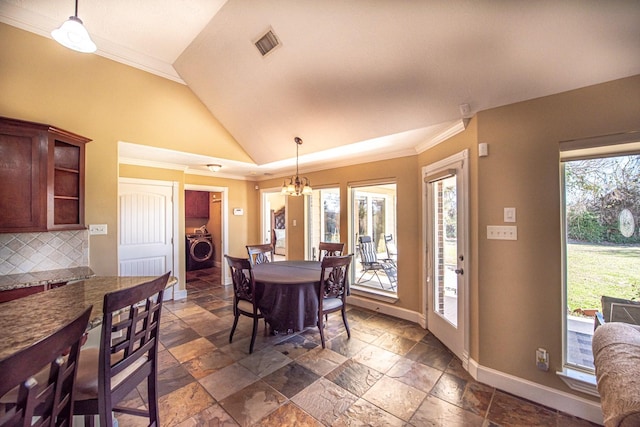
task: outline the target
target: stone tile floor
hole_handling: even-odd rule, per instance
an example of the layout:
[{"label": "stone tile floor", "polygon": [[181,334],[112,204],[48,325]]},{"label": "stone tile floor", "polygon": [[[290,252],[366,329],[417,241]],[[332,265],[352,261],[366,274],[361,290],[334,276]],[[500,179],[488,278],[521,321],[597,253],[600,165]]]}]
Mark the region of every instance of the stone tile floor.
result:
[{"label": "stone tile floor", "polygon": [[[475,381],[462,367],[460,361],[429,332],[412,323],[354,307],[348,313],[352,337],[348,340],[339,313],[330,315],[327,327],[327,348],[322,351],[316,327],[290,335],[267,335],[261,321],[253,355],[248,354],[252,320],[242,316],[232,344],[228,344],[228,336],[233,319],[231,287],[219,286],[219,269],[207,269],[187,273],[187,300],[166,302],[163,309],[159,358],[159,395],[161,426],[421,426],[592,426],[590,422],[541,406]],[[142,407],[146,400],[145,387],[139,387],[138,392],[129,396],[127,405]],[[143,418],[118,415],[120,427],[146,425]]]}]

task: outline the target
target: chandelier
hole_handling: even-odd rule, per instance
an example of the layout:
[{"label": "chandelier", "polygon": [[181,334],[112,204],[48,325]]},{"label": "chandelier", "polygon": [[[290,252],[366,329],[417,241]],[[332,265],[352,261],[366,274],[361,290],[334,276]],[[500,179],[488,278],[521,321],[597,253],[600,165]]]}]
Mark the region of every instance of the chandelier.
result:
[{"label": "chandelier", "polygon": [[296,144],[296,174],[290,178],[288,184],[285,180],[282,187],[281,194],[291,196],[310,195],[312,194],[312,190],[309,179],[306,177],[300,177],[298,167],[298,151],[299,147],[303,142],[301,138],[295,136],[294,140]]}]

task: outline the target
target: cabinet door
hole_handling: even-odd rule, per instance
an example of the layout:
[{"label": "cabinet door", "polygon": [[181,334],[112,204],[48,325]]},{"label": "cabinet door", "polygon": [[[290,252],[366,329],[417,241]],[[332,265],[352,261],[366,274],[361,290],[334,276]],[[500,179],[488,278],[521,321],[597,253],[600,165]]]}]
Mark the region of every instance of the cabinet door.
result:
[{"label": "cabinet door", "polygon": [[185,190],[185,218],[209,218],[209,193],[204,191],[197,191]]},{"label": "cabinet door", "polygon": [[84,228],[84,178],[85,144],[91,140],[81,136],[43,124],[0,117],[0,232],[11,233]]},{"label": "cabinet door", "polygon": [[46,182],[47,176],[46,153],[46,132],[39,129],[26,129],[15,126],[9,123],[0,123],[0,213],[0,232],[42,231],[46,229]]},{"label": "cabinet door", "polygon": [[74,135],[67,134],[57,131],[50,131],[48,160],[49,166],[49,181],[47,226],[48,230],[65,229],[75,229],[84,228],[84,174],[85,140]]}]

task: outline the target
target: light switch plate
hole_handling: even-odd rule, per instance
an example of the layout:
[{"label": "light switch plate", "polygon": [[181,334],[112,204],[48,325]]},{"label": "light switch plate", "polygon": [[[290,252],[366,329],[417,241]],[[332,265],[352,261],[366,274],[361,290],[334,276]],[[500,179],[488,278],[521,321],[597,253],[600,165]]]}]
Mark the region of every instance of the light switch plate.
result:
[{"label": "light switch plate", "polygon": [[516,208],[514,207],[505,207],[504,210],[504,222],[516,222]]},{"label": "light switch plate", "polygon": [[89,234],[92,235],[106,235],[107,233],[107,224],[92,224],[90,225],[89,226]]},{"label": "light switch plate", "polygon": [[517,226],[487,226],[487,239],[504,240],[517,240]]}]

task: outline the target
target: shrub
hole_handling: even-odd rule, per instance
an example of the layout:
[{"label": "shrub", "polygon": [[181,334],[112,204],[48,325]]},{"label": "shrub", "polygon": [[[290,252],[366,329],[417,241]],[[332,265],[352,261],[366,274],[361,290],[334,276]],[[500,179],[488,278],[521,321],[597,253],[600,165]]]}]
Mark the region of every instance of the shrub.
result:
[{"label": "shrub", "polygon": [[583,211],[579,212],[569,212],[568,217],[568,237],[574,240],[595,243],[599,243],[603,240],[606,230],[600,223],[597,215],[588,211]]}]

